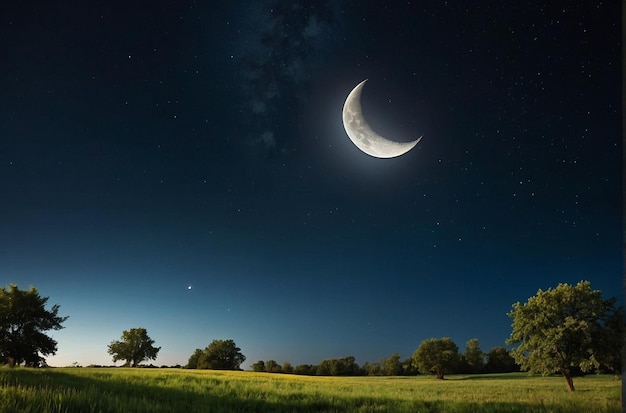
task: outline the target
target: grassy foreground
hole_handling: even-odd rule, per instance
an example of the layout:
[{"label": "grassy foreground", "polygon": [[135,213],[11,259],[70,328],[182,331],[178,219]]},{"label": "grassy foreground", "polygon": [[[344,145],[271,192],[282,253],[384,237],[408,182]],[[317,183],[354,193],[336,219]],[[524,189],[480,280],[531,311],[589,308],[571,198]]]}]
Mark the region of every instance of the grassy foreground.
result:
[{"label": "grassy foreground", "polygon": [[405,377],[317,377],[241,372],[152,369],[91,369],[87,368],[19,369],[0,369],[0,411],[5,413],[30,412],[36,413],[181,412],[187,413],[202,412],[389,412],[435,413],[516,412],[610,413],[621,411],[621,382],[610,376],[590,376],[575,379],[576,393],[568,393],[562,377],[529,377],[524,374],[453,376],[442,382],[429,376]]}]

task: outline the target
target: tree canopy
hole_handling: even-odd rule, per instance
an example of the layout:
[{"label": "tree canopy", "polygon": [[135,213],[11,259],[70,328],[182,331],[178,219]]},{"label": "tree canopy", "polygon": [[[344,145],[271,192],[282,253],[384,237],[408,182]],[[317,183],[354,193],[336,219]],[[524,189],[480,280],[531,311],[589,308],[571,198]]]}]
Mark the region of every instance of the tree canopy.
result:
[{"label": "tree canopy", "polygon": [[241,353],[241,349],[237,347],[234,341],[230,340],[213,340],[204,350],[196,349],[190,358],[186,368],[225,370],[239,370],[241,365],[247,358]]},{"label": "tree canopy", "polygon": [[458,365],[460,360],[458,350],[458,346],[448,336],[440,339],[431,338],[423,341],[413,355],[413,359],[415,364],[421,373],[434,373],[438,379],[444,379],[444,375],[453,372]]},{"label": "tree canopy", "polygon": [[121,341],[113,341],[108,347],[108,353],[113,356],[113,361],[125,360],[125,366],[137,367],[142,361],[155,359],[161,347],[154,347],[154,341],[149,337],[145,328],[133,328],[123,332]]},{"label": "tree canopy", "polygon": [[482,372],[484,367],[484,354],[480,347],[478,339],[473,338],[466,342],[466,349],[463,358],[464,362],[467,366],[468,373],[474,374]]},{"label": "tree canopy", "polygon": [[499,346],[493,348],[486,354],[487,360],[485,367],[485,372],[498,373],[503,373],[514,372],[519,371],[519,366],[515,363],[515,359],[511,356],[508,350],[504,347]]},{"label": "tree canopy", "polygon": [[620,310],[615,309],[615,299],[603,300],[600,290],[592,290],[589,281],[581,281],[577,285],[559,284],[556,288],[545,291],[540,290],[524,304],[516,302],[508,314],[513,320],[511,334],[507,344],[518,344],[511,354],[522,369],[546,375],[558,372],[562,373],[570,391],[574,391],[572,368],[578,368],[585,372],[609,363],[613,365],[621,347],[621,335],[623,331],[623,321]]},{"label": "tree canopy", "polygon": [[16,285],[12,284],[8,288],[0,287],[0,360],[12,367],[22,364],[35,367],[46,361],[43,356],[54,355],[57,350],[57,342],[44,333],[49,330],[59,330],[63,328],[62,324],[68,317],[58,316],[59,306],[54,304],[50,310],[46,310],[45,305],[50,297],[41,297],[36,288],[32,287],[28,290],[20,290]]}]

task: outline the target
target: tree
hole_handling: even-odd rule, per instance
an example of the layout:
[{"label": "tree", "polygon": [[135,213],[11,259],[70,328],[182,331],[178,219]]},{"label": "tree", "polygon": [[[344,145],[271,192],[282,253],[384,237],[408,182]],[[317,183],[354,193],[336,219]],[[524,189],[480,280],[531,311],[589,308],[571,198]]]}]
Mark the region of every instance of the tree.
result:
[{"label": "tree", "polygon": [[413,355],[413,359],[415,364],[421,373],[426,373],[430,372],[435,374],[438,379],[444,379],[444,375],[454,372],[460,360],[457,346],[448,336],[440,339],[431,338],[423,341]]},{"label": "tree", "polygon": [[265,364],[266,370],[267,372],[274,373],[280,373],[281,371],[281,366],[274,360],[268,360]]},{"label": "tree", "polygon": [[415,364],[412,357],[407,357],[409,358],[406,358],[402,365],[403,370],[403,374],[406,376],[411,376],[418,375],[419,371],[415,365]]},{"label": "tree", "polygon": [[253,364],[252,363],[252,368],[254,372],[265,372],[266,370],[265,364],[263,360],[260,360]]},{"label": "tree", "polygon": [[486,354],[487,360],[485,367],[485,371],[489,373],[506,373],[510,372],[519,371],[519,367],[515,364],[515,360],[510,354],[508,350],[504,347],[494,347]]},{"label": "tree", "polygon": [[474,338],[466,342],[466,349],[464,355],[464,359],[467,364],[469,372],[473,374],[482,372],[484,365],[484,354],[480,348],[478,339]]},{"label": "tree", "polygon": [[398,353],[394,353],[393,355],[384,361],[383,366],[384,376],[397,376],[402,375],[403,370],[401,360],[400,362],[400,357]]},{"label": "tree", "polygon": [[241,349],[237,347],[234,341],[229,339],[230,340],[213,340],[203,351],[197,365],[198,369],[234,370],[239,370],[241,365],[247,358],[241,353]]},{"label": "tree", "polygon": [[294,371],[294,369],[290,362],[286,361],[282,364],[281,372],[287,374],[292,374]]},{"label": "tree", "polygon": [[193,354],[189,357],[187,365],[184,367],[187,369],[197,369],[198,363],[202,354],[203,353],[201,349],[196,349]]},{"label": "tree", "polygon": [[297,365],[294,369],[294,373],[298,375],[314,375],[316,374],[315,367],[311,365],[303,364],[301,365]]},{"label": "tree", "polygon": [[51,310],[46,310],[45,305],[50,297],[41,297],[35,287],[31,287],[28,291],[22,290],[12,283],[8,288],[0,287],[0,361],[14,367],[23,363],[28,366],[36,367],[45,362],[44,356],[57,354],[57,342],[44,333],[49,330],[59,330],[63,328],[62,323],[66,321],[68,317],[58,317],[59,305],[53,305]]},{"label": "tree", "polygon": [[381,363],[373,363],[365,362],[362,367],[364,374],[371,376],[380,376],[383,374],[382,371]]},{"label": "tree", "polygon": [[520,344],[510,353],[523,370],[544,375],[559,372],[564,376],[569,391],[574,391],[572,368],[578,368],[584,372],[597,368],[608,361],[603,360],[604,355],[616,353],[622,341],[616,337],[612,338],[613,331],[607,325],[612,315],[619,311],[614,308],[614,299],[604,301],[599,290],[592,290],[589,281],[581,281],[575,286],[560,283],[556,288],[545,291],[540,290],[524,304],[515,303],[508,314],[513,320],[511,334],[507,344]]},{"label": "tree", "polygon": [[623,308],[615,308],[615,298],[606,301],[607,310],[603,318],[603,326],[606,327],[597,333],[597,343],[595,356],[599,363],[608,371],[616,375],[622,373],[622,366],[623,354],[626,349],[623,345],[623,341],[625,337],[625,329]]},{"label": "tree", "polygon": [[362,371],[356,362],[354,356],[348,356],[340,359],[327,359],[322,361],[315,369],[315,374],[319,376],[354,376],[363,375]]},{"label": "tree", "polygon": [[143,360],[155,360],[161,347],[154,347],[154,341],[148,336],[145,328],[132,328],[128,331],[123,331],[122,337],[122,341],[113,341],[108,347],[108,353],[113,356],[113,362],[120,360],[125,360],[125,366],[137,367]]}]

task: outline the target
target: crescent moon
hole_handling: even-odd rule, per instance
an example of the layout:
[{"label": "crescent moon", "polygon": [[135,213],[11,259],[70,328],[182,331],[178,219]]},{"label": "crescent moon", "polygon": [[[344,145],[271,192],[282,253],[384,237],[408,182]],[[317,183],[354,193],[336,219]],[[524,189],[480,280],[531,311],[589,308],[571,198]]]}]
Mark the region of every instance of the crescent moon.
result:
[{"label": "crescent moon", "polygon": [[362,109],[360,101],[361,92],[367,79],[361,82],[351,91],[346,100],[343,109],[343,122],[345,130],[350,139],[360,150],[373,157],[382,158],[392,158],[400,156],[409,151],[418,144],[422,137],[410,142],[398,142],[385,138],[374,131],[366,121],[362,113]]}]

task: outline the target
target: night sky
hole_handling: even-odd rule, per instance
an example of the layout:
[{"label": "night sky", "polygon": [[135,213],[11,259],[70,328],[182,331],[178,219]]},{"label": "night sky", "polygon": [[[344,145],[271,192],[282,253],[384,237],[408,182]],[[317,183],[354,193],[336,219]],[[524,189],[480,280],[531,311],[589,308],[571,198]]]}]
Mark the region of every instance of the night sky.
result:
[{"label": "night sky", "polygon": [[[195,2],[197,1],[17,2],[2,7],[0,22],[0,285],[34,286],[68,317],[64,330],[51,333],[58,342],[58,354],[48,359],[49,365],[113,364],[106,346],[131,327],[144,327],[161,348],[156,365],[185,364],[192,352],[216,339],[233,339],[247,357],[244,368],[259,360],[315,364],[326,358],[355,356],[358,363],[375,362],[396,352],[409,358],[424,339],[450,336],[463,352],[466,340],[477,337],[483,350],[502,345],[510,333],[510,306],[558,283],[587,280],[606,297],[621,295],[622,251],[622,187],[620,2],[383,1],[264,1]],[[412,151],[393,159],[372,158],[359,150],[344,133],[341,112],[347,94],[366,78],[361,102],[367,120],[380,135],[405,142],[424,137]]]}]

